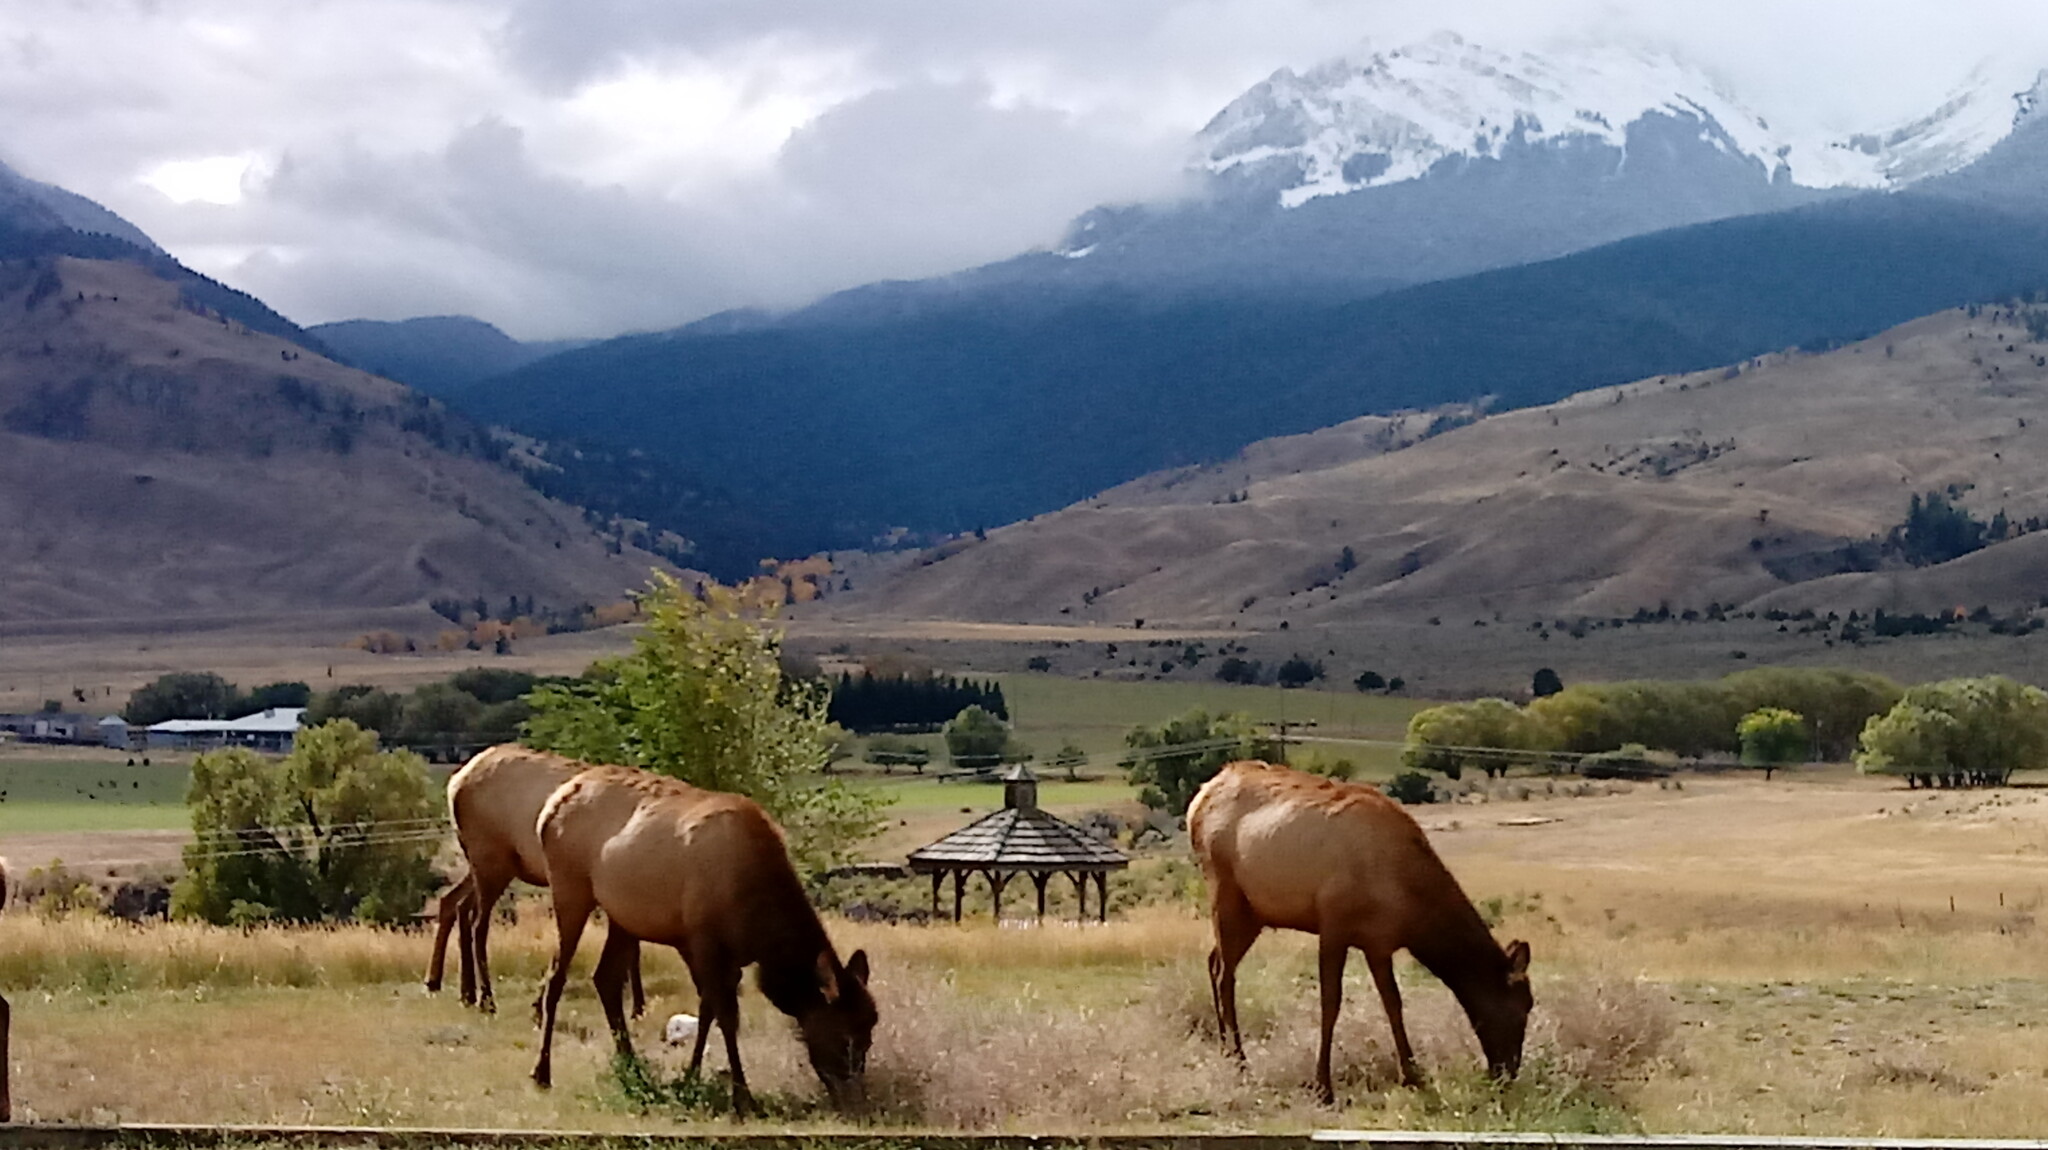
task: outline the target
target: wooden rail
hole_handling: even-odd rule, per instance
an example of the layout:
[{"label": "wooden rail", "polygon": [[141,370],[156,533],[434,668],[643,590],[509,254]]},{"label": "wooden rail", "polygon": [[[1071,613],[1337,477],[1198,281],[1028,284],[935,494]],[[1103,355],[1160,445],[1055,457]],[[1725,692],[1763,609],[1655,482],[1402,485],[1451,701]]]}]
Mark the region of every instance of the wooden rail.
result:
[{"label": "wooden rail", "polygon": [[421,1128],[274,1125],[193,1125],[161,1124],[81,1125],[28,1123],[0,1125],[0,1150],[129,1150],[133,1148],[248,1148],[266,1142],[326,1150],[403,1150],[474,1147],[508,1150],[883,1150],[910,1146],[920,1150],[1327,1150],[1341,1144],[1368,1150],[1484,1150],[1538,1147],[1555,1150],[2048,1150],[2048,1139],[1931,1139],[1734,1135],[1604,1135],[1557,1133],[1327,1130],[1295,1135],[1226,1134],[990,1135],[874,1131],[861,1133],[766,1133],[734,1132],[621,1134],[560,1130]]}]

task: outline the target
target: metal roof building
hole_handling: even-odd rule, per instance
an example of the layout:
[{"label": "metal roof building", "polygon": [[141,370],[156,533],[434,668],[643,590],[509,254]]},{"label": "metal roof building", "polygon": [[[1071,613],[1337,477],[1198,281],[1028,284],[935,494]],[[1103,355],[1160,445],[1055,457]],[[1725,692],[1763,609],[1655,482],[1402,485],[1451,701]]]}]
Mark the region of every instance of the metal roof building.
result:
[{"label": "metal roof building", "polygon": [[1107,842],[1038,808],[1037,779],[1028,767],[1019,764],[1004,774],[1005,807],[909,854],[908,863],[913,872],[931,875],[933,916],[938,918],[941,887],[949,875],[953,881],[953,919],[960,922],[967,876],[976,872],[985,876],[990,884],[996,916],[1000,921],[1003,890],[1012,877],[1029,874],[1036,888],[1038,917],[1045,913],[1047,883],[1054,874],[1066,874],[1076,885],[1082,919],[1087,915],[1088,887],[1092,881],[1098,893],[1098,920],[1106,920],[1107,873],[1127,867],[1129,858]]},{"label": "metal roof building", "polygon": [[280,751],[289,748],[306,712],[306,708],[272,708],[233,720],[201,719],[167,720],[150,726],[145,730],[146,745],[151,749],[192,749],[216,746],[243,746]]}]

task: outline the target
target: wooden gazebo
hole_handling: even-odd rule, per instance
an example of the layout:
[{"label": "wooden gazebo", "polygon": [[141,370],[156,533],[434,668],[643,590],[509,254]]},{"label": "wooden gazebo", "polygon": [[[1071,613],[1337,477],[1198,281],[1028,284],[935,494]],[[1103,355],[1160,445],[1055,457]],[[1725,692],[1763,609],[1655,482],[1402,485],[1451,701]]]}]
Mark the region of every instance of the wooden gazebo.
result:
[{"label": "wooden gazebo", "polygon": [[1004,774],[1005,807],[909,854],[908,863],[913,872],[932,877],[932,917],[939,917],[941,888],[949,875],[953,882],[953,921],[961,920],[966,881],[975,872],[988,878],[996,919],[1001,920],[1003,891],[1013,876],[1029,875],[1036,889],[1038,918],[1045,915],[1047,884],[1056,873],[1072,879],[1079,897],[1079,918],[1086,921],[1089,883],[1096,887],[1098,921],[1106,921],[1108,873],[1128,866],[1129,858],[1109,843],[1038,808],[1037,779],[1027,766],[1017,765]]}]

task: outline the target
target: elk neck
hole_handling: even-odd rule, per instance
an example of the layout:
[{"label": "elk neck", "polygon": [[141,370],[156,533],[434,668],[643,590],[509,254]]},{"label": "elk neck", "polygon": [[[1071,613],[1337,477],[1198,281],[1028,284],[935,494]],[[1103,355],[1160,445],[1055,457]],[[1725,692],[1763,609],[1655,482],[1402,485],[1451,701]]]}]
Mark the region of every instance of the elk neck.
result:
[{"label": "elk neck", "polygon": [[1475,908],[1461,895],[1422,922],[1406,947],[1415,959],[1450,990],[1461,1004],[1469,1008],[1505,986],[1510,961]]},{"label": "elk neck", "polygon": [[764,996],[781,1012],[795,1018],[824,1001],[818,978],[818,956],[833,949],[819,918],[792,877],[791,887],[750,910],[750,948],[758,965],[758,984]]}]

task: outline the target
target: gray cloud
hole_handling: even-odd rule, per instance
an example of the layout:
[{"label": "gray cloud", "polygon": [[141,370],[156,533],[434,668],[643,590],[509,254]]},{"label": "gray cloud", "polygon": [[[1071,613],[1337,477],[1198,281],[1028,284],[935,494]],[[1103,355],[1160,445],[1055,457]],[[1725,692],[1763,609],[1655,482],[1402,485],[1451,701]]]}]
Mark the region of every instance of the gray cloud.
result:
[{"label": "gray cloud", "polygon": [[[1709,6],[1635,0],[992,0],[328,0],[316,5],[249,5],[238,0],[0,0],[0,157],[109,204],[195,266],[261,295],[301,321],[463,311],[527,336],[585,335],[671,325],[730,306],[787,304],[872,279],[936,274],[1053,241],[1069,218],[1096,203],[1173,195],[1188,135],[1237,92],[1277,68],[1451,26],[1478,40],[1525,46],[1560,37],[1619,36],[1663,42],[1703,61],[1765,112],[1864,127],[1925,109],[1984,55],[2048,60],[2048,34],[2029,0],[1735,0]],[[174,201],[146,180],[166,163],[248,159],[236,202]]]}]

